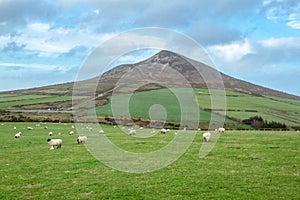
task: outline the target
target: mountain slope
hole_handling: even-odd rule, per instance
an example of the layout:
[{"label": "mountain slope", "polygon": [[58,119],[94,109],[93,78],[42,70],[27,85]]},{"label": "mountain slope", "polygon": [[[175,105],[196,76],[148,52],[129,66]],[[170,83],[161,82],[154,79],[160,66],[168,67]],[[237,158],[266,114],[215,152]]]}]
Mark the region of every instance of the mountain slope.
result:
[{"label": "mountain slope", "polygon": [[[118,80],[127,73],[136,68],[141,70],[145,74],[149,74],[153,73],[153,68],[157,72],[162,72],[167,66],[177,71],[184,76],[184,77],[193,87],[198,88],[207,88],[208,85],[213,86],[215,81],[214,77],[218,76],[219,72],[212,68],[202,63],[193,60],[183,56],[164,50],[153,56],[149,58],[144,61],[134,64],[128,65],[122,65],[115,68],[105,73],[101,76],[97,90],[100,93],[106,91],[110,87],[111,90]],[[234,78],[220,72],[224,87],[227,90],[236,91],[259,96],[271,96],[292,99],[300,100],[300,97],[260,86],[244,81]],[[178,81],[171,76],[163,76],[164,82],[171,83],[175,87],[183,87],[187,84],[179,81]],[[142,85],[147,81],[137,76],[131,78],[136,85],[137,82]],[[152,87],[149,86],[143,89],[161,88],[160,86],[153,84]],[[207,75],[212,77],[206,77],[206,81],[201,75]],[[200,70],[200,76],[198,75]]]}]

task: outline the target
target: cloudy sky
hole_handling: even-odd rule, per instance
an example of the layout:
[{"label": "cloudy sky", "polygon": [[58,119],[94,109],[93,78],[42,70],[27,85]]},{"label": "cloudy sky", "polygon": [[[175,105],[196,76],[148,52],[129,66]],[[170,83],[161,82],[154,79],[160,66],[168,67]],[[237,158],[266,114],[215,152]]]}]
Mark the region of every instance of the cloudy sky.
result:
[{"label": "cloudy sky", "polygon": [[[158,27],[173,30],[186,35],[200,44],[211,57],[217,68],[222,72],[231,76],[264,86],[293,94],[300,95],[299,79],[300,75],[300,0],[191,0],[187,1],[181,0],[164,1],[158,0],[145,1],[137,0],[51,0],[47,1],[33,0],[0,0],[0,91],[41,86],[72,81],[76,79],[78,71],[88,55],[99,45],[121,33],[134,29],[146,27]],[[155,51],[148,52],[138,53],[126,57],[119,63],[140,61]]]}]

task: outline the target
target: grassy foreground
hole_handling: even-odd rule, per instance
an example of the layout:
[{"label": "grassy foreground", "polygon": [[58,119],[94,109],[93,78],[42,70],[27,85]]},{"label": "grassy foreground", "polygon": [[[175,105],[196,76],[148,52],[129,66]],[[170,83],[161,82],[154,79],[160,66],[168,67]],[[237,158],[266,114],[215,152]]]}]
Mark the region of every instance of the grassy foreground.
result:
[{"label": "grassy foreground", "polygon": [[[202,144],[201,131],[199,131],[193,143],[182,157],[167,167],[154,172],[142,174],[132,174],[113,170],[93,158],[83,146],[76,143],[77,134],[69,135],[72,124],[46,124],[42,123],[38,126],[34,123],[2,123],[0,127],[0,144],[1,148],[0,165],[0,199],[133,199],[300,199],[300,132],[244,131],[229,131],[221,135],[213,150],[203,159],[198,158],[199,150]],[[124,135],[120,129],[109,126],[103,126],[107,136],[117,145],[129,151],[151,151],[159,145],[169,142],[174,135],[174,130],[165,135],[157,134],[150,138],[135,138]],[[53,138],[59,138],[63,139],[62,149],[49,150],[49,146],[46,142],[50,130],[54,133]],[[21,138],[15,139],[14,135],[20,130],[23,134]],[[34,130],[26,130],[29,125]],[[44,129],[46,125],[48,129]]]}]

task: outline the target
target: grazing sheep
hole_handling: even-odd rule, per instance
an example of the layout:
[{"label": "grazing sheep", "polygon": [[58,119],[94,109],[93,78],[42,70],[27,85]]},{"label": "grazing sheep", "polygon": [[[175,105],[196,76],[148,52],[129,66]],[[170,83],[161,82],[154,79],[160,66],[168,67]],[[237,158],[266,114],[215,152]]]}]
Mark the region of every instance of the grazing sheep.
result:
[{"label": "grazing sheep", "polygon": [[70,131],[69,134],[69,135],[73,135],[74,133],[74,131]]},{"label": "grazing sheep", "polygon": [[132,136],[130,135],[135,135],[136,134],[136,130],[133,129],[129,131],[129,135]]},{"label": "grazing sheep", "polygon": [[45,125],[44,129],[48,129],[47,125],[46,127]]},{"label": "grazing sheep", "polygon": [[19,133],[16,133],[14,137],[16,138],[20,138],[22,133],[21,132],[17,132]]},{"label": "grazing sheep", "polygon": [[74,129],[75,128],[72,124],[71,128]]},{"label": "grazing sheep", "polygon": [[163,134],[166,134],[167,132],[167,130],[163,128],[159,131]]},{"label": "grazing sheep", "polygon": [[217,131],[220,133],[224,133],[225,132],[225,128],[221,127],[220,128],[219,127]]},{"label": "grazing sheep", "polygon": [[207,132],[203,133],[203,139],[206,143],[207,142],[210,140],[211,133],[210,132]]},{"label": "grazing sheep", "polygon": [[28,130],[33,130],[33,128],[31,127],[27,127]]},{"label": "grazing sheep", "polygon": [[61,148],[62,144],[62,140],[60,139],[47,139],[48,144],[50,145],[50,149],[54,149],[54,146],[57,146],[57,150],[59,148]]},{"label": "grazing sheep", "polygon": [[49,136],[53,136],[53,132],[49,132],[48,134]]},{"label": "grazing sheep", "polygon": [[87,136],[79,136],[77,139],[77,143],[79,144],[83,142],[85,143],[87,140]]},{"label": "grazing sheep", "polygon": [[105,133],[102,129],[101,131],[100,129],[99,134],[104,134]]},{"label": "grazing sheep", "polygon": [[15,127],[12,129],[16,130],[18,128]]}]

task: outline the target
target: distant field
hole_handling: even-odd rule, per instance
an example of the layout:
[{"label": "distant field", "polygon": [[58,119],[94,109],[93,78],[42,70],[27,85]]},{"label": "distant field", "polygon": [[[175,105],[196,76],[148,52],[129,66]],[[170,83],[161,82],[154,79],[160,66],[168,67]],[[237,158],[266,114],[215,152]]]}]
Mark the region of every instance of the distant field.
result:
[{"label": "distant field", "polygon": [[[134,199],[300,199],[300,133],[295,131],[291,132],[269,131],[229,131],[221,135],[213,150],[203,159],[197,158],[202,144],[201,131],[199,131],[193,143],[182,157],[167,167],[151,173],[137,174],[131,174],[117,171],[107,167],[93,158],[83,146],[76,143],[77,132],[73,135],[68,134],[72,125],[61,123],[57,124],[35,123],[2,123],[0,127],[0,144],[1,148],[0,165],[0,199]],[[127,128],[115,128],[111,126],[102,126],[108,138],[120,148],[135,152],[148,152],[165,146],[174,136],[174,130],[165,135],[157,134],[150,138],[137,138],[126,136],[121,130],[128,132]],[[63,142],[62,149],[49,150],[47,141],[49,131],[55,132],[53,138],[61,138]],[[23,131],[21,138],[15,139],[14,134],[19,131]],[[32,131],[26,130],[28,126],[34,127]],[[141,132],[138,128],[137,135]],[[44,129],[46,125],[48,129]]]},{"label": "distant field", "polygon": [[[6,95],[0,95],[0,109],[4,109],[2,110],[9,109],[16,109],[23,106],[28,105],[32,105],[45,103],[49,103],[66,101],[70,101],[72,100],[72,96],[63,96],[43,95],[10,95],[4,94]],[[81,97],[74,97],[79,99],[81,98],[85,98],[80,96]]]},{"label": "distant field", "polygon": [[[126,103],[127,94],[120,94],[116,96],[117,102],[113,105],[113,109],[118,113],[112,113],[112,107],[111,102],[103,106],[102,103],[106,102],[106,97],[99,99],[97,103],[101,105],[96,108],[96,114],[99,116],[111,116],[116,115],[136,118],[155,119],[166,119],[172,122],[180,122],[184,118],[189,120],[193,120],[198,117],[193,116],[192,100],[188,103],[181,105],[176,96],[168,89],[156,90],[133,93],[127,106]],[[299,127],[300,121],[300,101],[268,96],[255,96],[238,92],[230,91],[226,91],[226,115],[225,122],[227,127],[238,128],[250,128],[240,122],[243,120],[255,116],[260,116],[269,122],[273,121],[283,123],[291,127]],[[72,99],[83,99],[89,97],[83,96],[72,97],[71,95],[64,95],[62,96],[47,94],[38,95],[4,94],[0,94],[0,110],[16,110],[20,109],[39,110],[53,108],[64,110],[69,110],[72,106]],[[211,111],[211,95],[207,89],[194,89],[196,96],[196,101],[198,101],[200,114],[200,126],[207,127],[212,118],[215,121],[222,121],[224,118],[217,114],[221,111],[217,109],[225,109],[222,107],[215,106],[215,110]],[[184,95],[186,91],[182,88],[178,88],[179,93]],[[185,114],[181,109],[182,105],[185,109]],[[163,107],[166,112],[160,112]],[[84,105],[85,100],[79,102]],[[123,108],[129,108],[128,112]],[[223,100],[220,95],[220,102]]]},{"label": "distant field", "polygon": [[[226,118],[226,123],[237,126],[237,121],[230,120],[232,119],[241,120],[249,118],[257,115],[263,117],[264,120],[284,123],[290,126],[299,126],[300,122],[300,101],[280,98],[254,96],[242,93],[230,91],[226,91],[226,100],[227,104],[226,111],[226,115],[230,118]],[[167,115],[167,119],[170,120],[180,121],[181,116],[179,103],[176,97],[167,89],[160,89],[162,90],[157,90],[135,93],[131,97],[129,106],[130,114],[133,117],[149,118],[149,110],[152,105],[159,104],[165,108]],[[196,94],[200,109],[200,121],[204,122],[206,121],[210,121],[212,115],[210,111],[211,107],[211,97],[209,91],[206,89],[195,89],[195,94]],[[111,103],[97,107],[96,111],[97,115],[112,116],[112,109]],[[114,109],[119,110],[123,110],[121,109],[127,105],[122,104],[123,100],[121,100],[127,96],[122,95],[118,95],[119,103],[114,105]],[[220,120],[222,119],[214,114],[213,113],[215,119]],[[129,114],[123,113],[124,117]],[[215,107],[218,109],[225,109],[223,108]]]},{"label": "distant field", "polygon": [[[116,101],[112,107],[111,101],[107,105],[96,107],[96,114],[102,116],[110,116],[117,115],[112,113],[113,110],[117,112],[118,115],[122,116],[131,117],[139,117],[148,119],[151,118],[157,120],[165,118],[170,121],[176,121],[178,122],[182,120],[182,118],[186,118],[190,120],[200,119],[200,123],[204,123],[208,124],[211,118],[215,121],[223,121],[223,117],[221,117],[208,111],[206,111],[200,107],[200,116],[189,114],[195,112],[192,110],[194,107],[190,105],[189,100],[188,103],[183,102],[181,105],[177,98],[170,90],[166,89],[161,89],[159,90],[153,90],[151,91],[134,93],[130,98],[129,104],[127,106],[126,100],[129,96],[126,94],[122,94],[115,97]],[[152,105],[159,105],[163,107],[165,111],[165,113],[160,110],[156,112],[154,111],[155,116],[150,116]],[[185,95],[185,89],[176,89],[180,95]],[[236,124],[236,122],[227,118],[225,118],[226,123]],[[185,109],[189,112],[185,113],[181,113],[181,106],[186,106]],[[128,107],[129,113],[124,109]],[[165,117],[164,113],[167,115]]]}]

